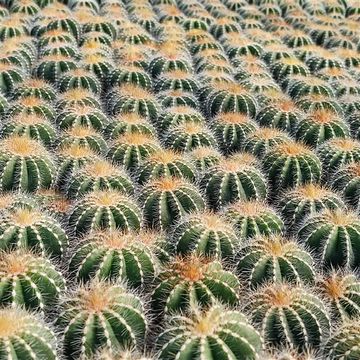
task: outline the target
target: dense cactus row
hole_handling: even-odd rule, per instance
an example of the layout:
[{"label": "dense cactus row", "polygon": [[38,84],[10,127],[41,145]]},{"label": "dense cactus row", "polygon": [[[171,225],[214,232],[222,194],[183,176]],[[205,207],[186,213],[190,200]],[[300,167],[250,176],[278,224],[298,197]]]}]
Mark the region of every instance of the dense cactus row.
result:
[{"label": "dense cactus row", "polygon": [[335,359],[352,360],[360,358],[360,276],[360,109],[360,6],[357,0],[307,1],[303,0],[0,0],[0,359],[178,360],[245,359],[285,360]]}]

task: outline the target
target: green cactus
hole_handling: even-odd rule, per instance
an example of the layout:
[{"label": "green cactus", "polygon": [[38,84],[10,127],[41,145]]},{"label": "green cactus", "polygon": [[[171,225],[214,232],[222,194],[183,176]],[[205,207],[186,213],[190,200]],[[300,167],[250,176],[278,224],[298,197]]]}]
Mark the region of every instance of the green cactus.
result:
[{"label": "green cactus", "polygon": [[18,250],[13,252],[4,252],[0,253],[0,304],[3,306],[11,305],[12,306],[22,306],[29,310],[40,310],[41,312],[51,310],[52,306],[56,305],[60,294],[65,288],[65,281],[62,276],[55,268],[50,261],[45,258],[37,256],[26,250]]},{"label": "green cactus", "polygon": [[343,111],[341,106],[339,102],[334,98],[329,98],[323,95],[312,95],[303,97],[296,101],[296,106],[301,110],[305,112],[309,112],[309,113],[317,111],[326,110],[330,111],[340,116],[343,116]]},{"label": "green cactus", "polygon": [[291,349],[291,347],[279,347],[281,348],[272,347],[270,350],[261,355],[261,359],[268,360],[319,360],[320,358],[319,356],[320,352],[313,349],[305,349],[300,353],[295,349]]},{"label": "green cactus", "polygon": [[47,46],[53,43],[67,43],[75,45],[76,43],[76,39],[68,32],[64,30],[59,29],[56,29],[52,30],[46,30],[41,36],[38,40],[38,44],[40,48],[46,47]]},{"label": "green cactus", "polygon": [[97,77],[101,82],[105,82],[114,65],[111,59],[107,55],[99,53],[84,53],[83,55],[82,62],[84,69],[89,71],[97,76]]},{"label": "green cactus", "polygon": [[46,29],[49,30],[57,30],[55,29],[61,30],[59,29],[66,31],[72,35],[73,35],[76,40],[79,40],[80,36],[81,30],[80,26],[75,19],[69,16],[67,12],[62,14],[57,14],[47,25]]},{"label": "green cactus", "polygon": [[301,75],[305,76],[309,75],[309,71],[304,63],[300,60],[295,57],[291,57],[289,58],[284,58],[280,60],[275,62],[271,65],[270,70],[274,78],[278,81],[282,81],[288,77],[292,77],[294,75]]},{"label": "green cactus", "polygon": [[246,246],[241,249],[239,255],[239,260],[237,264],[237,268],[240,278],[247,282],[250,287],[255,287],[270,282],[280,283],[284,281],[291,283],[312,283],[315,277],[314,262],[310,254],[305,251],[295,242],[279,235],[272,235],[268,236],[262,236],[256,237]]},{"label": "green cactus", "polygon": [[218,164],[221,159],[221,154],[213,147],[206,146],[202,146],[194,149],[188,153],[189,158],[190,160],[194,165],[196,169],[199,173],[203,173],[209,168],[214,166]]},{"label": "green cactus", "polygon": [[188,316],[180,315],[169,318],[165,329],[158,337],[156,343],[159,353],[159,360],[174,360],[178,358],[199,360],[202,358],[213,358],[226,357],[236,359],[244,359],[253,360],[257,359],[262,346],[262,340],[259,334],[248,321],[244,315],[236,310],[229,310],[223,306],[219,305],[215,305],[204,311],[197,309],[192,310]]},{"label": "green cactus", "polygon": [[296,186],[308,183],[316,183],[320,181],[322,169],[320,161],[315,153],[300,143],[296,142],[287,142],[276,146],[268,153],[263,157],[263,167],[267,174],[270,183],[274,192],[284,189],[292,188]]},{"label": "green cactus", "polygon": [[99,94],[101,91],[101,86],[100,82],[95,75],[88,71],[82,68],[75,68],[77,69],[70,70],[64,73],[58,80],[58,87],[61,92],[65,92],[71,89],[82,89],[91,91],[95,94]]},{"label": "green cactus", "polygon": [[221,161],[217,164],[209,168],[200,181],[200,185],[203,189],[208,201],[210,207],[216,209],[238,200],[261,200],[265,198],[267,194],[267,189],[266,182],[262,174],[257,168],[257,161],[255,157],[247,153],[236,153]]},{"label": "green cactus", "polygon": [[199,89],[199,85],[193,74],[183,70],[173,70],[162,73],[158,78],[155,84],[156,91],[170,91],[179,90],[187,92],[196,94]]},{"label": "green cactus", "polygon": [[297,99],[301,98],[305,96],[320,95],[330,98],[336,96],[332,88],[327,81],[318,77],[312,76],[301,76],[293,76],[289,81],[287,88],[288,93],[293,99]]},{"label": "green cactus", "polygon": [[328,68],[341,68],[342,66],[342,59],[338,57],[339,56],[335,53],[324,49],[322,51],[318,51],[317,54],[314,54],[306,60],[306,64],[309,68],[312,73],[315,73],[323,69]]},{"label": "green cactus", "polygon": [[314,347],[319,347],[328,336],[330,331],[330,320],[325,306],[321,299],[301,286],[292,284],[280,283],[275,283],[265,286],[249,296],[245,311],[247,311],[254,324],[258,326],[261,330],[261,335],[267,343],[277,346],[281,345],[296,349],[303,350]]},{"label": "green cactus", "polygon": [[201,255],[214,257],[218,259],[225,258],[231,258],[234,254],[239,243],[239,241],[232,225],[224,216],[205,210],[206,211],[196,212],[184,218],[180,223],[176,225],[172,234],[171,241],[173,244],[174,250],[177,254],[184,255],[191,253],[195,253]]},{"label": "green cactus", "polygon": [[[0,88],[1,92],[5,94],[10,94],[14,88],[15,88],[17,83],[21,83],[24,79],[25,75],[22,70],[18,67],[12,64],[8,64],[6,63],[0,62],[0,81],[1,79]],[[1,27],[0,29],[0,35],[1,33]]]},{"label": "green cactus", "polygon": [[22,359],[49,360],[54,360],[58,359],[56,351],[56,336],[43,322],[34,315],[29,313],[22,309],[16,308],[4,308],[0,310],[0,346],[1,350],[0,354],[2,358],[10,360]]},{"label": "green cactus", "polygon": [[18,37],[26,35],[27,31],[27,29],[24,23],[20,18],[21,17],[7,17],[9,18],[2,19],[1,23],[0,32],[0,40],[3,42],[15,37]]},{"label": "green cactus", "polygon": [[165,229],[169,227],[189,213],[195,211],[204,209],[205,205],[203,198],[195,187],[186,181],[175,177],[165,177],[150,182],[144,187],[140,194],[140,201],[142,205],[146,224],[151,227]]},{"label": "green cactus", "polygon": [[117,34],[117,31],[114,25],[110,22],[105,20],[105,18],[101,16],[94,16],[89,19],[88,18],[88,22],[84,24],[82,29],[84,33],[92,32],[94,31],[98,32],[102,32],[108,35],[113,39],[115,39]]},{"label": "green cactus", "polygon": [[64,354],[67,359],[76,359],[89,357],[99,350],[104,348],[113,351],[120,347],[131,346],[136,346],[141,349],[147,329],[147,320],[144,312],[144,308],[140,298],[131,293],[122,285],[105,282],[94,281],[85,286],[81,286],[64,299],[63,309],[56,322],[59,328],[62,329],[64,345]]},{"label": "green cactus", "polygon": [[27,248],[43,255],[49,255],[53,257],[61,257],[63,254],[68,244],[68,238],[65,232],[57,221],[53,218],[42,212],[38,209],[27,206],[19,206],[7,209],[1,214],[0,237],[0,249]]},{"label": "green cactus", "polygon": [[197,98],[192,94],[178,90],[174,90],[176,91],[169,91],[161,93],[158,94],[161,107],[165,109],[168,108],[180,106],[186,106],[191,108],[196,109],[200,106],[199,105]]},{"label": "green cactus", "polygon": [[107,79],[109,86],[120,86],[126,84],[130,84],[147,89],[151,89],[152,85],[152,81],[150,76],[142,69],[137,66],[133,65],[123,65],[117,67],[110,72]]},{"label": "green cactus", "polygon": [[56,97],[56,93],[54,88],[52,86],[42,79],[31,78],[25,80],[17,85],[14,89],[13,94],[14,99],[20,99],[28,97],[35,97],[45,101],[50,102],[54,101]]},{"label": "green cactus", "polygon": [[342,209],[337,209],[333,210],[325,209],[322,213],[315,214],[308,218],[300,228],[298,232],[298,239],[317,254],[322,266],[326,268],[333,267],[340,267],[357,268],[360,263],[360,252],[357,247],[360,234],[360,219],[356,214]]},{"label": "green cactus", "polygon": [[185,257],[177,257],[170,261],[159,274],[155,281],[155,288],[151,296],[152,306],[154,311],[168,314],[185,311],[192,308],[197,305],[205,307],[219,302],[230,305],[236,305],[238,302],[238,292],[240,285],[236,276],[229,271],[224,270],[222,265],[219,261],[193,254]]},{"label": "green cactus", "polygon": [[[149,71],[154,78],[162,74],[172,70],[182,70],[190,73],[192,68],[191,63],[191,59],[183,55],[180,50],[174,49],[174,44],[169,44],[165,42],[162,46],[161,51],[161,55],[155,58],[150,62],[149,67]],[[169,45],[169,49],[165,50],[165,45]]]},{"label": "green cactus", "polygon": [[74,107],[92,107],[95,109],[101,109],[101,105],[97,95],[90,90],[82,88],[71,88],[67,90],[59,95],[56,105],[58,109],[68,109]]},{"label": "green cactus", "polygon": [[125,349],[114,351],[104,349],[95,355],[94,359],[99,360],[151,360],[155,359],[153,357],[144,355],[136,350],[136,348],[130,348],[129,350],[128,345]]},{"label": "green cactus", "polygon": [[140,229],[142,220],[141,212],[137,205],[130,199],[126,196],[114,190],[98,190],[90,193],[75,203],[74,207],[69,216],[69,226],[76,236],[83,234],[89,233],[94,230],[108,229],[113,230],[117,229],[127,231]]},{"label": "green cactus", "polygon": [[89,192],[101,190],[116,190],[127,195],[132,195],[134,192],[134,186],[129,176],[120,168],[105,160],[98,158],[86,164],[69,176],[67,187],[66,185],[66,194],[69,198],[76,199]]}]

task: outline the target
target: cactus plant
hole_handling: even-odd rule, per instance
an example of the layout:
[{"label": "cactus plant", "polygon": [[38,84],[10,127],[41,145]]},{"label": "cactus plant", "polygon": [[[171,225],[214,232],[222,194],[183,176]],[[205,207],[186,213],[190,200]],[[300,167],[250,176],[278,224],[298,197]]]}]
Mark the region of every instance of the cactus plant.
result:
[{"label": "cactus plant", "polygon": [[101,86],[100,82],[95,75],[88,71],[84,69],[80,68],[75,68],[77,69],[70,70],[64,73],[58,80],[58,86],[60,91],[63,92],[67,91],[71,89],[82,89],[89,90],[96,94],[99,94],[101,90]]},{"label": "cactus plant", "polygon": [[27,250],[22,250],[24,249],[11,252],[2,252],[0,255],[0,271],[1,277],[0,286],[1,290],[0,297],[0,302],[2,306],[22,306],[29,310],[36,310],[45,311],[50,310],[52,306],[56,305],[60,294],[65,288],[65,281],[62,276],[48,260],[33,254]]},{"label": "cactus plant", "polygon": [[159,359],[164,360],[174,360],[181,357],[187,357],[188,346],[190,346],[194,360],[198,360],[207,356],[215,358],[219,356],[225,356],[236,359],[246,359],[253,360],[257,359],[262,346],[262,339],[258,333],[243,314],[236,310],[229,310],[219,305],[215,305],[206,310],[202,311],[198,309],[194,309],[187,317],[182,315],[174,316],[169,319],[166,328],[159,336],[156,343],[159,350]]},{"label": "cactus plant", "polygon": [[20,99],[16,102],[12,104],[9,108],[6,114],[9,118],[17,115],[30,115],[34,114],[42,116],[49,120],[53,120],[55,115],[54,110],[47,102],[43,100],[33,96],[27,97]]},{"label": "cactus plant", "polygon": [[216,164],[218,164],[221,158],[221,154],[213,147],[206,146],[202,146],[194,149],[188,153],[190,159],[199,173],[203,173],[204,172],[209,168],[215,165]]},{"label": "cactus plant", "polygon": [[343,112],[342,108],[339,102],[334,98],[330,98],[326,96],[322,95],[311,95],[300,98],[296,102],[296,106],[301,110],[305,112],[312,112],[320,110],[327,110],[332,112],[337,115],[342,116]]},{"label": "cactus plant", "polygon": [[151,296],[152,306],[154,311],[167,314],[177,312],[183,312],[197,305],[205,307],[219,302],[230,305],[236,305],[238,302],[239,281],[234,274],[228,271],[224,270],[222,264],[218,261],[193,254],[183,257],[176,257],[164,266],[155,280],[155,288]]},{"label": "cactus plant", "polygon": [[[22,70],[18,67],[12,64],[8,64],[3,62],[0,62],[0,76],[1,82],[0,89],[3,93],[8,94],[15,88],[17,83],[21,83],[24,79],[25,75]],[[0,35],[1,33],[1,28],[0,30]]]},{"label": "cactus plant", "polygon": [[142,203],[145,221],[148,226],[163,229],[165,229],[174,224],[175,221],[179,220],[191,211],[204,209],[205,205],[203,198],[194,186],[182,179],[171,177],[165,177],[150,182],[145,186],[140,194],[140,202]]},{"label": "cactus plant", "polygon": [[196,109],[200,106],[199,105],[197,98],[192,94],[178,90],[174,90],[176,91],[169,91],[161,93],[158,93],[158,96],[160,104],[163,108],[168,108],[180,106],[187,106],[191,108]]},{"label": "cactus plant", "polygon": [[94,281],[85,286],[81,286],[72,293],[68,298],[64,298],[63,310],[57,319],[56,323],[63,332],[64,350],[64,354],[67,359],[75,359],[83,357],[89,357],[101,349],[106,348],[113,351],[122,346],[136,346],[141,347],[147,328],[147,320],[145,316],[143,305],[140,298],[131,293],[122,285],[99,281]]},{"label": "cactus plant", "polygon": [[63,194],[56,190],[52,189],[40,189],[34,194],[34,198],[37,203],[43,209],[48,212],[52,216],[62,222],[65,218],[69,212],[71,208],[71,201],[64,196]]},{"label": "cactus plant", "polygon": [[257,162],[255,157],[247,153],[236,153],[231,156],[223,160],[217,164],[209,168],[207,172],[203,176],[199,185],[204,189],[210,208],[217,209],[229,203],[235,202],[237,200],[251,200],[249,199],[261,200],[265,198],[267,194],[267,189],[266,182],[261,173],[257,168]]},{"label": "cactus plant", "polygon": [[147,89],[151,89],[152,85],[152,81],[150,76],[141,68],[137,66],[133,65],[125,65],[114,68],[109,74],[108,77],[108,82],[110,86],[113,86],[126,84],[130,84]]},{"label": "cactus plant", "polygon": [[251,295],[245,310],[249,312],[250,317],[254,323],[261,329],[261,334],[267,343],[275,345],[282,345],[301,350],[311,347],[317,347],[328,337],[330,328],[330,320],[325,306],[321,299],[301,286],[297,285],[282,283],[273,283],[275,284],[266,285]]},{"label": "cactus plant", "polygon": [[85,234],[95,230],[108,229],[113,230],[118,228],[125,231],[136,230],[140,229],[142,218],[140,209],[131,199],[117,191],[113,190],[96,190],[86,195],[83,198],[76,202],[69,216],[69,227],[76,235]]},{"label": "cactus plant", "polygon": [[316,77],[312,76],[308,77],[309,76],[293,76],[289,81],[287,88],[287,90],[290,96],[295,99],[298,99],[305,96],[314,95],[323,95],[327,97],[332,97],[335,95],[334,91],[327,81],[323,79]]},{"label": "cactus plant", "polygon": [[37,79],[31,78],[25,80],[17,85],[14,89],[13,94],[13,98],[18,99],[28,97],[36,97],[43,100],[50,102],[55,100],[56,94],[54,88],[49,84],[41,79]]},{"label": "cactus plant", "polygon": [[80,107],[92,107],[95,109],[102,109],[98,98],[95,93],[90,90],[82,88],[70,88],[58,96],[58,100],[56,104],[57,108],[60,109],[70,108],[79,106]]}]

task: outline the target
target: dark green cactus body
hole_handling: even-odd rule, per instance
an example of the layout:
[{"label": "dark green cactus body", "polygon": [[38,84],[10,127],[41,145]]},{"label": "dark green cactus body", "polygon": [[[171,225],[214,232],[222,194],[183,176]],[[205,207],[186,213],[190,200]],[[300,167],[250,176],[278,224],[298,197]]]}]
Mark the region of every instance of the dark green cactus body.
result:
[{"label": "dark green cactus body", "polygon": [[71,70],[65,73],[59,78],[58,82],[58,86],[61,92],[67,91],[71,89],[84,89],[89,90],[96,94],[99,94],[101,90],[101,85],[99,81],[95,75],[90,72],[80,68],[80,69]]}]

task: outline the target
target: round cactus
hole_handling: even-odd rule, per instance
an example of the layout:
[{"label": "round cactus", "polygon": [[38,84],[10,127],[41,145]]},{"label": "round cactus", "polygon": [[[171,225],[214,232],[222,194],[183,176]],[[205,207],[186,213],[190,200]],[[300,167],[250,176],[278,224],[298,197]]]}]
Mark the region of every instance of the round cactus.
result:
[{"label": "round cactus", "polygon": [[254,239],[246,246],[240,250],[239,259],[237,266],[238,272],[241,278],[248,283],[249,287],[255,287],[270,282],[274,282],[279,283],[283,282],[298,283],[309,283],[313,282],[315,277],[314,264],[312,257],[295,242],[278,235],[273,235],[269,236],[259,236]]},{"label": "round cactus", "polygon": [[173,176],[186,179],[193,181],[195,180],[195,169],[192,164],[188,161],[179,153],[175,152],[171,150],[158,150],[148,156],[139,166],[137,172],[137,180],[140,184],[144,184],[149,181],[157,179],[164,176]]},{"label": "round cactus", "polygon": [[2,252],[0,255],[0,274],[1,278],[0,285],[1,290],[0,295],[0,302],[2,306],[22,306],[30,310],[36,310],[45,311],[50,310],[52,306],[56,305],[60,294],[65,288],[65,281],[62,276],[48,260],[33,254],[26,250],[19,250],[12,252]]},{"label": "round cactus", "polygon": [[71,175],[66,188],[66,193],[69,198],[75,199],[89,192],[101,190],[115,190],[131,196],[134,192],[134,186],[130,178],[122,169],[103,159],[99,158],[86,164]]},{"label": "round cactus", "polygon": [[22,309],[14,308],[5,308],[0,310],[0,344],[2,357],[12,360],[23,358],[30,358],[38,360],[56,360],[58,357],[56,353],[56,338],[54,333],[38,318]]},{"label": "round cactus", "polygon": [[20,190],[28,192],[33,192],[40,188],[47,188],[51,186],[55,177],[55,167],[50,155],[40,143],[27,137],[14,135],[0,141],[0,168],[1,172],[0,183],[1,190]]},{"label": "round cactus", "polygon": [[301,110],[309,113],[314,112],[320,110],[327,110],[332,112],[337,115],[342,116],[343,115],[343,111],[341,106],[337,100],[333,98],[329,98],[323,95],[312,95],[303,97],[296,101],[296,106]]},{"label": "round cactus", "polygon": [[82,64],[85,70],[87,70],[96,75],[99,80],[103,82],[104,82],[107,77],[114,66],[113,63],[109,57],[100,53],[94,53],[86,54],[86,52],[83,56],[82,60]]},{"label": "round cactus", "polygon": [[191,93],[196,93],[199,89],[199,85],[192,74],[182,70],[173,70],[164,73],[158,78],[155,85],[155,89],[158,91],[170,91],[179,90]]},{"label": "round cactus", "polygon": [[235,153],[235,154],[223,160],[217,164],[209,168],[202,178],[200,184],[206,195],[210,207],[216,209],[233,202],[237,200],[247,200],[251,199],[260,200],[265,198],[267,194],[267,188],[265,180],[256,166],[257,162],[255,157],[247,153]]},{"label": "round cactus", "polygon": [[[157,340],[157,346],[159,350],[159,360],[174,360],[181,357],[186,358],[190,356],[195,360],[207,357],[217,358],[221,356],[237,359],[246,359],[253,360],[257,359],[262,346],[262,339],[258,333],[248,321],[245,316],[236,310],[229,310],[219,305],[215,305],[206,310],[202,311],[195,309],[186,317],[182,315],[171,317],[163,333],[160,334]],[[191,355],[188,355],[187,351],[191,351]]]},{"label": "round cactus", "polygon": [[302,350],[311,347],[317,347],[328,337],[330,328],[330,320],[325,306],[320,298],[298,285],[282,283],[275,283],[264,287],[251,295],[245,308],[249,313],[251,319],[261,330],[261,334],[267,343],[275,345],[283,345]]},{"label": "round cactus", "polygon": [[273,76],[277,81],[282,81],[288,77],[295,75],[301,75],[306,76],[310,73],[306,65],[300,60],[295,57],[288,58],[284,58],[277,61],[272,64],[270,69]]},{"label": "round cactus", "polygon": [[263,166],[268,176],[268,178],[275,192],[281,189],[291,188],[306,183],[316,183],[320,181],[321,175],[321,163],[317,156],[309,149],[300,143],[294,142],[288,142],[275,146],[269,153],[264,156],[263,162]]},{"label": "round cactus", "polygon": [[[25,75],[21,69],[14,65],[1,62],[0,63],[0,78],[1,80],[0,89],[3,93],[7,94],[11,92],[15,87],[17,83],[21,83],[24,79]],[[1,33],[1,28],[0,30],[0,35]]]},{"label": "round cactus", "polygon": [[140,200],[142,204],[145,220],[148,226],[163,229],[167,228],[175,223],[175,221],[179,220],[187,214],[195,210],[202,210],[205,206],[204,200],[198,191],[194,186],[182,179],[171,177],[165,177],[150,182],[144,187],[140,195]]},{"label": "round cactus", "polygon": [[349,129],[347,124],[342,118],[335,114],[331,111],[327,110],[316,110],[308,116],[303,119],[299,124],[297,129],[296,134],[297,139],[301,141],[310,146],[316,147],[327,140],[337,137],[338,138],[345,138],[349,136]]},{"label": "round cactus", "polygon": [[13,98],[17,99],[29,97],[34,97],[50,102],[55,100],[56,96],[55,90],[52,86],[42,79],[31,78],[23,81],[16,86],[13,92]]},{"label": "round cactus", "polygon": [[101,91],[101,85],[99,81],[94,74],[86,70],[81,68],[76,69],[67,71],[59,78],[57,83],[60,91],[65,92],[71,89],[83,89],[91,91],[96,94],[99,94]]},{"label": "round cactus", "polygon": [[199,108],[199,104],[197,98],[192,94],[180,91],[181,90],[176,90],[174,91],[169,91],[161,93],[158,93],[158,96],[160,104],[163,108],[168,108],[180,106],[186,106],[195,109]]},{"label": "round cactus", "polygon": [[110,160],[120,164],[127,169],[136,169],[143,160],[160,149],[160,145],[152,134],[142,133],[126,133],[119,136],[114,140],[110,146],[107,156]]},{"label": "round cactus", "polygon": [[174,250],[177,254],[184,255],[191,253],[214,257],[218,259],[232,257],[239,242],[239,241],[232,225],[222,216],[206,210],[191,214],[178,224],[176,226],[172,235],[172,241],[174,248]]},{"label": "round cactus", "polygon": [[79,106],[80,107],[92,107],[95,109],[101,109],[100,101],[96,95],[90,90],[85,89],[81,88],[72,88],[62,93],[58,96],[58,100],[56,104],[58,109],[66,109]]},{"label": "round cactus", "polygon": [[69,269],[70,273],[74,275],[77,280],[84,282],[94,278],[108,280],[126,280],[131,286],[140,286],[148,283],[152,281],[154,276],[156,266],[155,253],[157,244],[152,244],[151,241],[157,240],[156,237],[148,236],[145,232],[139,233],[131,232],[126,234],[117,230],[110,231],[106,230],[92,233],[81,242],[79,247],[75,251],[70,260]]},{"label": "round cactus", "polygon": [[52,189],[40,189],[34,194],[34,198],[41,208],[48,212],[53,216],[61,221],[63,221],[69,212],[71,205],[71,201],[68,199],[61,193],[56,190]]},{"label": "round cactus", "polygon": [[322,95],[329,98],[334,96],[335,94],[332,88],[327,81],[317,77],[311,76],[293,76],[289,81],[287,88],[289,94],[292,98],[297,99],[301,98],[305,96],[318,95]]},{"label": "round cactus", "polygon": [[64,354],[67,359],[77,359],[83,357],[89,357],[101,349],[106,348],[112,351],[124,346],[137,346],[141,348],[147,327],[147,321],[145,317],[143,305],[140,299],[129,291],[122,285],[114,285],[107,282],[101,282],[95,281],[85,286],[82,286],[74,291],[69,297],[64,299],[63,310],[57,319],[56,323],[63,332],[64,350]]},{"label": "round cactus", "polygon": [[94,230],[108,229],[112,230],[119,229],[127,231],[140,229],[142,219],[141,212],[137,205],[130,199],[126,196],[115,190],[98,190],[90,193],[80,200],[75,203],[74,207],[69,216],[69,225],[76,235],[88,233]]},{"label": "round cactus", "polygon": [[218,302],[230,305],[236,305],[238,301],[238,292],[240,285],[238,280],[234,274],[223,269],[222,264],[218,261],[193,254],[185,257],[177,257],[170,261],[160,273],[155,281],[155,288],[152,294],[152,307],[157,312],[169,313],[180,312],[190,309],[198,305],[205,307]]},{"label": "round cactus", "polygon": [[188,153],[190,159],[199,173],[201,173],[205,172],[208,168],[212,167],[217,164],[218,164],[221,158],[221,154],[213,147],[203,146],[194,149]]},{"label": "round cactus", "polygon": [[133,65],[118,66],[109,73],[108,78],[108,82],[110,86],[115,86],[119,85],[130,84],[147,89],[151,89],[152,85],[152,81],[150,76],[141,68],[137,66]]},{"label": "round cactus", "polygon": [[38,209],[25,206],[18,206],[5,210],[1,216],[0,235],[1,242],[0,249],[28,248],[45,255],[50,255],[56,257],[62,256],[68,244],[68,239],[66,234],[57,221],[51,217],[45,214]]},{"label": "round cactus", "polygon": [[286,347],[282,347],[278,348],[274,347],[269,350],[263,354],[261,354],[261,358],[265,360],[321,360],[320,352],[313,349],[307,349],[303,350],[299,353],[297,349],[293,349],[288,346]]},{"label": "round cactus", "polygon": [[332,210],[326,209],[322,212],[314,215],[308,218],[300,228],[298,234],[300,241],[304,243],[318,255],[322,265],[326,268],[331,267],[344,267],[355,268],[359,266],[360,262],[360,252],[357,247],[360,231],[360,218],[355,214],[342,209],[338,209]]}]

